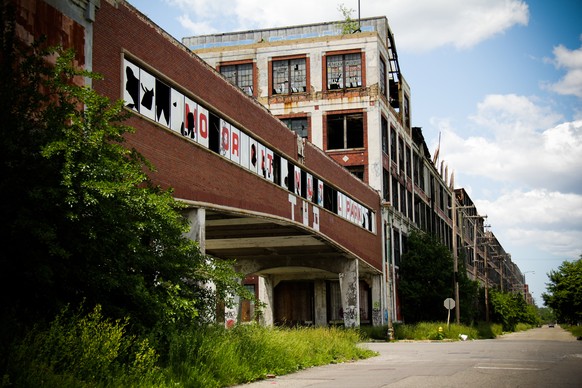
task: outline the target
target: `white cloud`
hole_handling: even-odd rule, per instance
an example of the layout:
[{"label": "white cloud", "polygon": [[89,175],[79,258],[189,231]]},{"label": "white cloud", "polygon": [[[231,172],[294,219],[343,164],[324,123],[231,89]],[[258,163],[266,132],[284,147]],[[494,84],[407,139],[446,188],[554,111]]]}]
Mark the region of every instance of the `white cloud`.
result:
[{"label": "white cloud", "polygon": [[[361,3],[361,17],[386,16],[396,37],[399,49],[414,51],[425,51],[448,45],[463,49],[468,48],[503,32],[515,25],[527,25],[529,17],[528,5],[522,0],[443,0],[436,2],[432,0],[369,0]],[[343,16],[338,8],[341,3],[354,10],[352,17],[357,18],[357,5],[356,1],[326,0],[315,1],[311,0],[277,1],[251,0],[165,0],[169,5],[177,7],[186,13],[181,19],[192,21],[183,25],[193,34],[200,34],[198,25],[226,26],[224,32],[239,30],[255,29],[342,20]]]},{"label": "white cloud", "polygon": [[512,95],[493,95],[485,98],[478,106],[477,114],[470,118],[485,130],[481,135],[464,137],[444,120],[439,126],[443,135],[440,154],[447,162],[449,167],[468,175],[484,177],[497,182],[505,182],[517,187],[537,188],[582,194],[582,181],[579,174],[582,169],[582,121],[575,121],[556,124],[560,116],[537,104],[527,97]]},{"label": "white cloud", "polygon": [[[480,212],[488,215],[488,220],[494,227],[496,232],[513,245],[517,245],[525,247],[534,246],[548,255],[558,255],[568,257],[577,257],[582,251],[582,195],[561,193],[553,191],[536,189],[529,191],[512,190],[491,201],[485,200],[476,200],[476,205]],[[502,233],[498,233],[501,229]]]},{"label": "white cloud", "polygon": [[219,32],[207,22],[200,22],[202,23],[192,21],[188,15],[184,14],[179,16],[178,19],[179,23],[186,29],[195,35],[201,35],[210,34]]},{"label": "white cloud", "polygon": [[450,0],[434,2],[430,0],[424,1],[388,0],[386,13],[396,38],[398,47],[413,51],[424,51],[447,45],[462,49],[468,48],[505,31],[515,25],[528,25],[529,11],[527,4],[523,1],[517,0],[474,0],[462,1]]},{"label": "white cloud", "polygon": [[565,69],[566,73],[562,79],[555,83],[546,85],[547,88],[559,94],[566,95],[573,95],[582,98],[582,46],[575,50],[570,50],[562,45],[553,48],[554,59],[550,60],[557,69]]}]

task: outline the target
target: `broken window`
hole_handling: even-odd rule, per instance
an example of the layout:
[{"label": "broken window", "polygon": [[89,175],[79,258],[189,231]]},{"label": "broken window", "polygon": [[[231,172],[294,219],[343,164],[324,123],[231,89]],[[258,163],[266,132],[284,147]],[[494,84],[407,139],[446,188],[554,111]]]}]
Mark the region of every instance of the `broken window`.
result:
[{"label": "broken window", "polygon": [[300,118],[286,118],[280,119],[287,127],[298,135],[302,138],[308,138],[308,122],[306,117]]},{"label": "broken window", "polygon": [[247,94],[253,96],[253,63],[244,63],[246,64],[225,65],[220,67],[220,72],[229,82],[243,90]]},{"label": "broken window", "polygon": [[411,158],[410,160],[411,154],[411,150],[409,146],[407,145],[405,148],[405,157],[406,171],[406,175],[410,178],[412,178],[411,167]]},{"label": "broken window", "polygon": [[328,90],[333,90],[362,87],[362,68],[361,53],[349,54],[333,55],[327,56],[327,86]]},{"label": "broken window", "polygon": [[404,95],[404,104],[403,108],[404,112],[404,123],[407,128],[410,128],[410,104],[409,97],[406,95]]},{"label": "broken window", "polygon": [[360,165],[358,166],[348,166],[346,167],[348,171],[359,179],[363,181],[364,181],[364,166]]},{"label": "broken window", "polygon": [[385,201],[389,202],[390,200],[390,175],[388,171],[389,170],[383,169],[383,193],[382,197]]},{"label": "broken window", "polygon": [[386,97],[387,97],[387,91],[386,78],[387,80],[386,73],[386,64],[383,58],[380,58],[380,63],[379,72],[380,70],[379,78],[380,76],[379,82],[380,94]]},{"label": "broken window", "polygon": [[363,113],[355,113],[351,114],[331,115],[327,117],[327,150],[342,149],[360,148],[364,146],[364,136]]},{"label": "broken window", "polygon": [[381,126],[382,146],[382,151],[386,154],[388,154],[388,147],[389,149],[388,140],[388,123],[386,119],[382,115],[381,122]]},{"label": "broken window", "polygon": [[272,70],[273,94],[281,94],[302,93],[307,91],[306,86],[306,58],[297,58],[299,59],[277,60],[272,62]]},{"label": "broken window", "polygon": [[396,130],[394,127],[390,126],[390,153],[391,159],[394,163],[395,162],[397,161],[397,150],[396,152],[397,144],[397,140]]},{"label": "broken window", "polygon": [[404,143],[402,137],[398,136],[398,155],[399,165],[400,171],[404,172],[405,171],[405,167],[404,148]]}]

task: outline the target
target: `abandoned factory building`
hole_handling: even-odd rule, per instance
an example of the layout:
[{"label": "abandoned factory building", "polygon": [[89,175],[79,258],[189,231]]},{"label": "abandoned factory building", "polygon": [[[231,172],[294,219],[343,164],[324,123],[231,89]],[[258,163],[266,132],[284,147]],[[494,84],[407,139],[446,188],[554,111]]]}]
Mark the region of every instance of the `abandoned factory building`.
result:
[{"label": "abandoned factory building", "polygon": [[[386,17],[362,18],[358,32],[345,33],[340,22],[316,24],[184,38],[180,43],[126,1],[105,0],[31,1],[13,0],[21,9],[18,22],[31,38],[47,34],[50,40],[77,50],[77,64],[104,76],[92,82],[92,88],[114,100],[121,99],[132,114],[127,124],[137,129],[126,140],[157,167],[151,177],[158,185],[174,188],[175,198],[187,204],[192,238],[198,241],[203,252],[218,258],[233,260],[237,270],[246,276],[245,283],[263,304],[262,324],[343,325],[382,325],[402,319],[398,294],[398,268],[411,230],[422,230],[433,234],[453,250],[462,251],[468,275],[487,286],[527,291],[523,276],[492,232],[488,230],[467,192],[456,187],[446,168],[429,151],[419,127],[413,126],[412,92],[400,69],[395,41]],[[240,300],[237,307],[218,317],[227,323],[253,320],[253,305]]]}]

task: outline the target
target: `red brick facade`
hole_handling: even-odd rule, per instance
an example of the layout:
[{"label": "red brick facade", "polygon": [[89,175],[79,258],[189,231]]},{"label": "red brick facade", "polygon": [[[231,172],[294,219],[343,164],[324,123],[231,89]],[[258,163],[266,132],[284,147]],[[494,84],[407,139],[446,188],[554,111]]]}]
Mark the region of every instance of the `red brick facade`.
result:
[{"label": "red brick facade", "polygon": [[[363,259],[377,269],[381,270],[382,247],[380,232],[380,201],[378,193],[360,181],[311,144],[305,144],[304,161],[299,161],[297,140],[294,134],[255,101],[224,80],[220,75],[149,21],[135,9],[123,3],[114,6],[103,0],[94,24],[93,69],[104,76],[103,80],[94,81],[94,89],[116,100],[123,96],[123,61],[124,56],[204,106],[211,112],[235,125],[297,166],[351,197],[375,213],[373,232],[358,226],[325,209],[320,210],[320,232]],[[176,197],[184,199],[268,214],[289,219],[302,220],[301,205],[291,207],[289,200],[289,191],[252,173],[164,127],[137,114],[127,122],[138,130],[127,138],[129,145],[138,149],[158,169],[151,177],[161,186],[174,188]],[[311,211],[309,225],[313,223]]]}]

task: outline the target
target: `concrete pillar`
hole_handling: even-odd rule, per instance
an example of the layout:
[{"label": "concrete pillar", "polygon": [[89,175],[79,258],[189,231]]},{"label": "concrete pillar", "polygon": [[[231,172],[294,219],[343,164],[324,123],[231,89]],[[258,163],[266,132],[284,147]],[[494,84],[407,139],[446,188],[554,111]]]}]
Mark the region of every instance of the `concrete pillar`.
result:
[{"label": "concrete pillar", "polygon": [[274,291],[273,281],[271,277],[259,276],[258,288],[259,300],[262,304],[262,311],[260,321],[261,325],[268,326],[273,326],[274,322],[273,312],[274,302]]},{"label": "concrete pillar", "polygon": [[315,280],[314,283],[315,314],[314,321],[314,326],[327,326],[326,291],[326,282],[323,280]]},{"label": "concrete pillar", "polygon": [[193,209],[190,209],[187,214],[187,217],[190,224],[190,229],[186,236],[186,237],[199,243],[200,250],[202,254],[205,254],[205,209],[201,208],[197,208]]},{"label": "concrete pillar", "polygon": [[372,295],[372,326],[382,326],[383,322],[382,311],[382,291],[383,275],[373,275],[372,278],[371,297]]},{"label": "concrete pillar", "polygon": [[354,259],[348,259],[344,261],[343,270],[339,275],[339,281],[342,303],[344,326],[347,328],[360,327],[359,300],[359,279],[358,262]]}]

